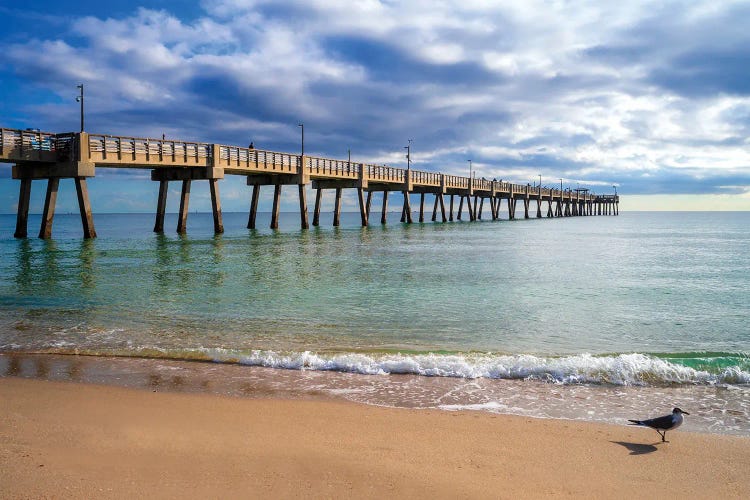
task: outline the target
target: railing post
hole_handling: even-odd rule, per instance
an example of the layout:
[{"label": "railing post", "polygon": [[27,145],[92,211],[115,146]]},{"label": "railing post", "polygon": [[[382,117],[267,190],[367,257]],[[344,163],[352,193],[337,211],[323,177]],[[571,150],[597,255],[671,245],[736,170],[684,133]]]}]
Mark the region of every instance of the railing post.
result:
[{"label": "railing post", "polygon": [[367,166],[363,163],[360,163],[359,166],[358,179],[359,177],[359,189],[368,189],[368,182],[369,178],[367,170],[368,170]]}]

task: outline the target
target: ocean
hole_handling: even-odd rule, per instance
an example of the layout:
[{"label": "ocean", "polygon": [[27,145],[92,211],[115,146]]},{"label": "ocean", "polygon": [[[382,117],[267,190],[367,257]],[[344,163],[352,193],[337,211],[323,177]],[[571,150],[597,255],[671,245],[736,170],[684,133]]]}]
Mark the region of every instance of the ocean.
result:
[{"label": "ocean", "polygon": [[[668,413],[675,405],[689,412],[684,430],[750,436],[750,212],[625,212],[617,216],[411,224],[399,224],[396,212],[389,215],[390,224],[360,228],[358,213],[343,214],[341,227],[332,228],[330,217],[322,217],[321,227],[300,231],[298,213],[282,214],[279,230],[246,230],[247,213],[224,213],[225,234],[214,236],[211,214],[190,213],[187,236],[175,234],[176,214],[167,214],[164,235],[153,234],[153,214],[94,214],[98,239],[83,241],[78,215],[57,214],[52,240],[14,239],[15,215],[0,215],[0,376],[21,376],[229,394],[241,397],[321,397],[396,407],[470,410],[618,423]],[[30,215],[29,235],[37,233],[40,216]],[[268,228],[270,214],[258,214],[258,227]]]}]

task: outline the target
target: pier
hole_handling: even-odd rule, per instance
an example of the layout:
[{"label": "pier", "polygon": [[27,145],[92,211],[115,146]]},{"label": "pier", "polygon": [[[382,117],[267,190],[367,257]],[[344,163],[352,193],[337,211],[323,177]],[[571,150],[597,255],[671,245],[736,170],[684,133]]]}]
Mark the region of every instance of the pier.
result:
[{"label": "pier", "polygon": [[[13,163],[12,177],[20,181],[15,238],[27,238],[28,215],[32,181],[47,180],[47,187],[39,238],[51,238],[58,188],[61,179],[73,179],[76,187],[84,238],[96,238],[92,209],[89,201],[87,179],[94,176],[98,168],[151,169],[151,180],[159,183],[154,232],[163,232],[169,181],[182,182],[177,232],[186,233],[190,192],[193,181],[207,181],[210,190],[215,233],[224,232],[218,181],[229,175],[245,176],[252,189],[247,227],[255,229],[259,195],[262,186],[274,186],[271,229],[278,228],[282,186],[296,186],[298,191],[301,229],[308,229],[310,225],[305,187],[311,184],[315,194],[312,226],[319,225],[323,190],[335,190],[334,227],[339,225],[343,189],[356,189],[362,226],[369,226],[374,193],[381,193],[380,224],[386,224],[388,215],[388,194],[395,191],[404,194],[400,222],[413,223],[412,195],[419,195],[418,222],[430,216],[431,221],[480,220],[484,217],[498,220],[502,204],[506,204],[509,218],[527,218],[619,215],[619,195],[594,195],[586,189],[561,190],[402,168],[217,144],[84,133],[58,133],[0,128],[0,162]],[[425,206],[427,194],[432,196],[432,213]],[[489,208],[489,215],[484,212],[485,203]]]}]

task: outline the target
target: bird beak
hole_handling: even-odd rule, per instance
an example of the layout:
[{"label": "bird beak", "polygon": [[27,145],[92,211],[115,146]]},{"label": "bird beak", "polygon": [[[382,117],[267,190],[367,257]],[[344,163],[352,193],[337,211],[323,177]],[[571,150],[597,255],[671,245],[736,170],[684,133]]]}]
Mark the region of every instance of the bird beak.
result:
[{"label": "bird beak", "polygon": [[690,415],[690,414],[684,411],[680,412],[685,415]]}]

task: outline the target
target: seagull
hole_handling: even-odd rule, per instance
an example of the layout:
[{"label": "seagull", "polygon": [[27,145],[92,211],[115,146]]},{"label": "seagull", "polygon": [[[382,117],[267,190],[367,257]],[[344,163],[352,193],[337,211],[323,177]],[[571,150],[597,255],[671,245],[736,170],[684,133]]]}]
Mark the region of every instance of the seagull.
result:
[{"label": "seagull", "polygon": [[645,420],[629,420],[630,424],[628,425],[636,425],[650,427],[657,431],[662,438],[662,442],[665,442],[666,431],[677,429],[683,422],[683,415],[689,415],[689,413],[685,412],[679,408],[675,407],[672,412],[672,414]]}]

